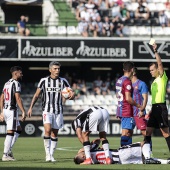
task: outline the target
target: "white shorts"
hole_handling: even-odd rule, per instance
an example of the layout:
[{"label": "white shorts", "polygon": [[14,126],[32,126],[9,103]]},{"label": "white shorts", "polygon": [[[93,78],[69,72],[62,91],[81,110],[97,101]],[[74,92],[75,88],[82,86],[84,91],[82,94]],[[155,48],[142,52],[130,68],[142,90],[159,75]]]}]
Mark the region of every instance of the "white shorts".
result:
[{"label": "white shorts", "polygon": [[142,159],[142,152],[141,148],[140,143],[135,143],[130,145],[129,145],[121,147],[120,146],[118,153],[119,151],[119,156],[121,164],[143,164]]},{"label": "white shorts", "polygon": [[20,126],[20,125],[18,117],[18,110],[15,110],[3,109],[4,117],[5,121],[7,125],[7,130],[12,130],[16,131],[18,126]]},{"label": "white shorts", "polygon": [[63,122],[64,124],[63,119],[63,114],[57,114],[51,113],[44,111],[42,115],[43,119],[43,124],[47,124],[47,123],[51,124],[51,128],[56,129],[61,129],[63,126]]},{"label": "white shorts", "polygon": [[86,118],[85,122],[84,122],[82,131],[84,132],[88,131],[97,132],[97,131],[101,132],[105,131],[105,129],[103,115],[100,109],[98,109],[94,111],[89,115],[89,118]]},{"label": "white shorts", "polygon": [[101,109],[103,116],[104,122],[104,126],[105,130],[104,130],[107,134],[109,123],[109,121],[110,117],[108,111],[105,109]]}]

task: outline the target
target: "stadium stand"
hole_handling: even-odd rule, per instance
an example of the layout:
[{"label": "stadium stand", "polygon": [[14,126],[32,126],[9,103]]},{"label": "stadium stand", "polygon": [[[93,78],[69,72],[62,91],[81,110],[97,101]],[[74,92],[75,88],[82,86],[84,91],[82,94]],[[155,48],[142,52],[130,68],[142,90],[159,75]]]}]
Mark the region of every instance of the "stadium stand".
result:
[{"label": "stadium stand", "polygon": [[[50,35],[61,36],[79,36],[81,35],[78,29],[78,24],[81,20],[81,17],[85,17],[85,21],[89,25],[88,30],[88,36],[96,36],[92,31],[91,26],[93,26],[93,30],[96,30],[99,26],[96,20],[97,16],[100,15],[102,19],[101,21],[104,22],[104,17],[107,15],[109,18],[109,25],[115,17],[119,18],[119,23],[118,21],[114,22],[114,27],[113,31],[110,36],[118,36],[122,34],[116,29],[120,29],[119,24],[122,24],[122,31],[124,37],[131,36],[151,36],[151,34],[155,36],[160,37],[169,35],[170,17],[170,6],[167,0],[143,0],[143,5],[149,9],[149,20],[142,20],[134,17],[139,4],[137,0],[120,0],[108,1],[108,4],[104,3],[101,4],[99,0],[98,1],[90,0],[43,0],[43,24],[28,24],[28,26],[31,31],[32,35],[37,36],[45,36]],[[0,31],[2,33],[6,33],[10,32],[8,28],[10,26],[16,26],[14,25],[4,24],[4,20],[5,16],[2,9],[0,7],[0,26],[7,28],[5,29],[1,28]],[[159,15],[160,11],[164,11],[164,13],[168,19],[168,25],[163,28],[160,24],[160,17]],[[128,15],[125,19],[125,12]],[[14,29],[16,33],[18,31]],[[102,36],[104,35],[96,35],[98,36]],[[86,8],[86,11],[83,10]]]}]

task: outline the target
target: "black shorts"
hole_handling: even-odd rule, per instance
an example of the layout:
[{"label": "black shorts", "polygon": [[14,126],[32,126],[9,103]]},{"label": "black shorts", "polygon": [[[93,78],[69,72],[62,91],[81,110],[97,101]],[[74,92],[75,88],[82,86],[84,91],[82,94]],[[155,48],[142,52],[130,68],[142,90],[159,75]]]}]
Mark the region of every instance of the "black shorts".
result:
[{"label": "black shorts", "polygon": [[147,127],[162,128],[169,127],[168,120],[168,112],[166,104],[162,103],[158,103],[160,104],[153,104],[152,107],[152,111],[150,115],[150,117],[147,123]]}]

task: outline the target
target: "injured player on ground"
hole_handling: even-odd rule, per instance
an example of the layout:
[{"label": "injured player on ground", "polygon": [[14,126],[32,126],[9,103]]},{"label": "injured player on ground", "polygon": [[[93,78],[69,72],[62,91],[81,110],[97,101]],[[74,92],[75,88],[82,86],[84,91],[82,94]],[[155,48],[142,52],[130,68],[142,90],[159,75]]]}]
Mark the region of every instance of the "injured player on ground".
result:
[{"label": "injured player on ground", "polygon": [[[150,155],[150,150],[142,143],[144,142],[138,142],[136,143],[135,143],[121,147],[117,149],[110,149],[110,158],[112,158],[112,164],[170,164],[170,160],[161,159],[155,158],[151,158]],[[90,151],[93,164],[105,164],[105,159],[106,161],[105,154],[102,148],[99,148],[99,146],[100,140],[96,139],[91,144],[91,151]],[[81,164],[86,159],[83,147],[82,149],[79,150],[77,154],[74,158],[74,162],[77,164]]]}]

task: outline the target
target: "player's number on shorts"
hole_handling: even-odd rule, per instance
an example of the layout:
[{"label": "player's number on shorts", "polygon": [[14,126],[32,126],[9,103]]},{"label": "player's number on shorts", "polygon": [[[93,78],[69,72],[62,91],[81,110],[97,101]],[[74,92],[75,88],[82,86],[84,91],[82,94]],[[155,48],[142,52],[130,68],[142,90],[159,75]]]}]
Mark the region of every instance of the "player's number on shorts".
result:
[{"label": "player's number on shorts", "polygon": [[7,89],[5,88],[4,90],[5,100],[9,100],[10,96],[8,87]]},{"label": "player's number on shorts", "polygon": [[121,93],[122,91],[122,87],[116,86],[116,94],[117,92],[116,96],[118,101],[119,102],[123,101],[123,94]]}]

